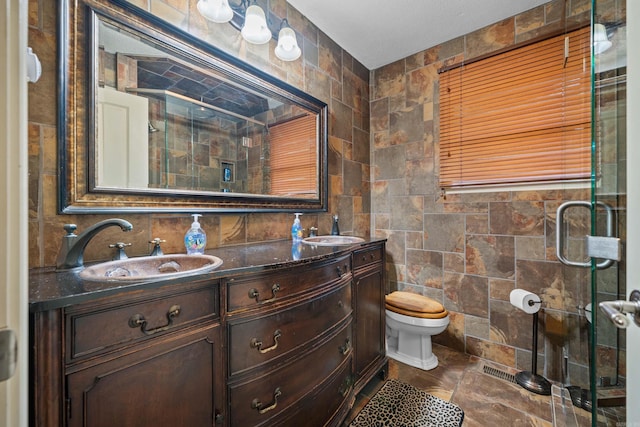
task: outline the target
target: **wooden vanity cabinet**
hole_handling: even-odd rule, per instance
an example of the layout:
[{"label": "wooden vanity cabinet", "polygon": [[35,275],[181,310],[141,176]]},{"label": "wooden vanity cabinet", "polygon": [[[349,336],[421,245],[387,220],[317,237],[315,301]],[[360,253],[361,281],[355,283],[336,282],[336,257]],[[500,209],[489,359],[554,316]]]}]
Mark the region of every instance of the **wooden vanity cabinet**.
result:
[{"label": "wooden vanity cabinet", "polygon": [[316,259],[246,272],[230,270],[217,279],[189,281],[161,287],[134,290],[32,314],[32,414],[31,425],[35,427],[218,426],[238,427],[275,426],[335,427],[341,425],[359,391],[379,372],[386,373],[384,293],[385,243],[377,241]]},{"label": "wooden vanity cabinet", "polygon": [[176,286],[169,289],[127,293],[48,312],[36,313],[34,317],[34,385],[32,395],[35,405],[32,426],[89,426],[93,427],[174,425],[179,426],[211,426],[224,419],[223,407],[224,377],[219,302],[219,286],[210,280]]},{"label": "wooden vanity cabinet", "polygon": [[385,263],[385,243],[379,243],[360,250],[353,252],[353,275],[355,332],[354,353],[354,392],[358,392],[379,372],[386,376],[386,366],[388,362],[386,355],[385,333],[386,325],[385,305],[384,301],[385,289],[384,267]]}]

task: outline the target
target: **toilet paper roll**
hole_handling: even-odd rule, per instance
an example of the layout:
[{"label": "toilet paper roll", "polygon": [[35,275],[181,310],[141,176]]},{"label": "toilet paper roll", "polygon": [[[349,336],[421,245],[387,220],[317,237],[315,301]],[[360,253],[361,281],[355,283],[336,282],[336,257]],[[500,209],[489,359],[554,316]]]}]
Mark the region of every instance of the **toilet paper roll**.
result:
[{"label": "toilet paper roll", "polygon": [[520,309],[525,312],[529,314],[533,314],[539,311],[541,305],[540,302],[540,298],[535,294],[523,289],[514,289],[510,294],[510,301],[513,306]]}]

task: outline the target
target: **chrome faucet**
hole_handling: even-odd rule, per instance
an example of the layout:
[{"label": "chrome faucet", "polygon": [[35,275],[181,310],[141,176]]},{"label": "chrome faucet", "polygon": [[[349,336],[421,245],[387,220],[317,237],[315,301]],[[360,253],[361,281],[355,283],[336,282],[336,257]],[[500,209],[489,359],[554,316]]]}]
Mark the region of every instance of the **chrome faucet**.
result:
[{"label": "chrome faucet", "polygon": [[83,267],[83,259],[84,251],[89,241],[105,228],[113,226],[118,226],[125,232],[133,230],[133,226],[128,221],[116,218],[112,218],[99,222],[88,228],[78,236],[74,233],[77,228],[76,224],[67,224],[63,226],[67,233],[63,238],[62,244],[57,259],[57,269],[61,270],[78,269]]}]

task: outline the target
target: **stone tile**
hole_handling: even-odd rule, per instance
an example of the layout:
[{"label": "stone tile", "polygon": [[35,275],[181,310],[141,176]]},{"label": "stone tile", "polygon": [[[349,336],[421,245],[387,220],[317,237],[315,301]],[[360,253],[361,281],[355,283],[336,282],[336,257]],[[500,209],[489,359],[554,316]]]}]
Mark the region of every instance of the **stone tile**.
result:
[{"label": "stone tile", "polygon": [[400,146],[390,146],[390,147],[378,150],[374,158],[374,164],[376,172],[376,180],[393,179],[404,178],[405,156],[404,147]]},{"label": "stone tile", "polygon": [[494,202],[490,203],[490,229],[491,234],[513,235],[544,236],[544,202],[523,202],[515,201],[510,203],[502,202]]},{"label": "stone tile", "polygon": [[486,340],[490,339],[490,326],[489,319],[487,318],[478,317],[467,315],[465,319],[465,336],[472,336]]},{"label": "stone tile", "polygon": [[468,370],[464,375],[451,400],[465,411],[464,426],[524,426],[551,427],[551,408],[550,397],[537,395],[529,392],[518,385],[484,374]]},{"label": "stone tile", "polygon": [[545,237],[516,236],[515,240],[516,244],[516,258],[520,259],[545,260],[546,256]]},{"label": "stone tile", "polygon": [[545,7],[544,5],[529,10],[516,16],[515,19],[516,34],[524,33],[543,26],[545,25]]},{"label": "stone tile", "polygon": [[407,249],[406,255],[407,271],[407,280],[411,283],[436,288],[442,288],[443,271],[442,264],[443,261],[441,253],[437,252],[424,251],[420,250]]},{"label": "stone tile", "polygon": [[490,298],[499,300],[508,301],[510,300],[510,293],[515,287],[515,281],[509,280],[490,278],[489,280],[490,294]]},{"label": "stone tile", "polygon": [[489,224],[488,215],[484,214],[471,214],[466,216],[466,233],[471,234],[489,234]]},{"label": "stone tile", "polygon": [[391,201],[393,208],[391,211],[391,229],[402,230],[419,231],[423,230],[422,197],[418,196],[409,196],[405,197],[392,197]]},{"label": "stone tile", "polygon": [[418,105],[433,101],[434,91],[434,84],[438,79],[437,68],[437,64],[434,64],[417,69],[409,73],[408,76],[406,96],[406,101],[408,106]]},{"label": "stone tile", "polygon": [[515,255],[514,238],[510,236],[475,235],[467,236],[466,247],[466,272],[469,274],[476,274],[484,276],[500,278],[512,278],[515,272],[514,255]]},{"label": "stone tile", "polygon": [[575,312],[579,301],[583,301],[579,290],[587,286],[589,272],[584,269],[575,268],[569,269],[556,262],[517,260],[516,265],[516,280],[517,286],[539,295],[545,308],[566,311]]},{"label": "stone tile", "polygon": [[352,141],[352,112],[351,108],[344,104],[335,100],[332,100],[330,109],[329,128],[330,134],[334,136],[348,141]]},{"label": "stone tile", "polygon": [[405,170],[408,192],[412,195],[424,195],[436,193],[438,188],[437,179],[436,175],[434,173],[434,162],[432,158],[422,158],[424,159],[407,161]]},{"label": "stone tile", "polygon": [[472,337],[467,335],[466,340],[466,352],[484,359],[488,359],[507,366],[514,366],[515,362],[515,351],[513,347],[490,341]]},{"label": "stone tile", "polygon": [[453,312],[449,312],[449,318],[450,322],[446,330],[442,333],[432,337],[432,342],[440,344],[452,349],[464,352],[465,348],[465,340],[464,336],[465,326],[465,318],[464,314]]},{"label": "stone tile", "polygon": [[506,301],[492,300],[490,305],[491,333],[491,340],[516,347],[531,349],[532,316],[527,314],[516,308]]},{"label": "stone tile", "polygon": [[384,66],[374,71],[373,86],[374,87],[373,96],[374,100],[404,93],[405,89],[405,65],[404,60],[400,60]]},{"label": "stone tile", "polygon": [[424,224],[425,236],[424,245],[425,249],[431,250],[464,253],[464,215],[436,214],[426,214],[424,217]]},{"label": "stone tile", "polygon": [[514,18],[509,18],[471,33],[465,36],[465,55],[468,60],[490,52],[495,51],[508,46],[514,43],[515,37]]},{"label": "stone tile", "polygon": [[421,105],[408,109],[404,109],[400,111],[395,111],[390,114],[389,122],[390,138],[392,144],[401,144],[411,142],[420,141],[424,139],[425,131],[425,126],[423,118],[423,110]]},{"label": "stone tile", "polygon": [[486,318],[489,314],[488,299],[488,280],[482,277],[445,272],[443,289],[444,291],[444,305],[447,310],[460,312]]},{"label": "stone tile", "polygon": [[465,263],[464,254],[460,253],[454,253],[444,252],[443,255],[444,264],[443,267],[445,271],[448,271],[460,273],[464,273]]}]

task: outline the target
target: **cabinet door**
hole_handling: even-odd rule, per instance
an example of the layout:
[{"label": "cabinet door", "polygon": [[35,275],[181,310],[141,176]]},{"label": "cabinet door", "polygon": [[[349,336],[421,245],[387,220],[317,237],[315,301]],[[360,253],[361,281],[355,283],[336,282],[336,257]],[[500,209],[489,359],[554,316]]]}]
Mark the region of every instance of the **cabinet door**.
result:
[{"label": "cabinet door", "polygon": [[217,383],[223,381],[219,367],[220,326],[210,326],[166,337],[134,352],[92,366],[67,375],[68,398],[67,417],[69,426],[111,427],[178,426],[212,426],[217,416],[223,416],[216,412]]},{"label": "cabinet door", "polygon": [[355,366],[356,380],[364,375],[368,368],[374,369],[375,364],[385,358],[385,320],[383,274],[380,267],[357,274],[355,279],[356,323]]}]

